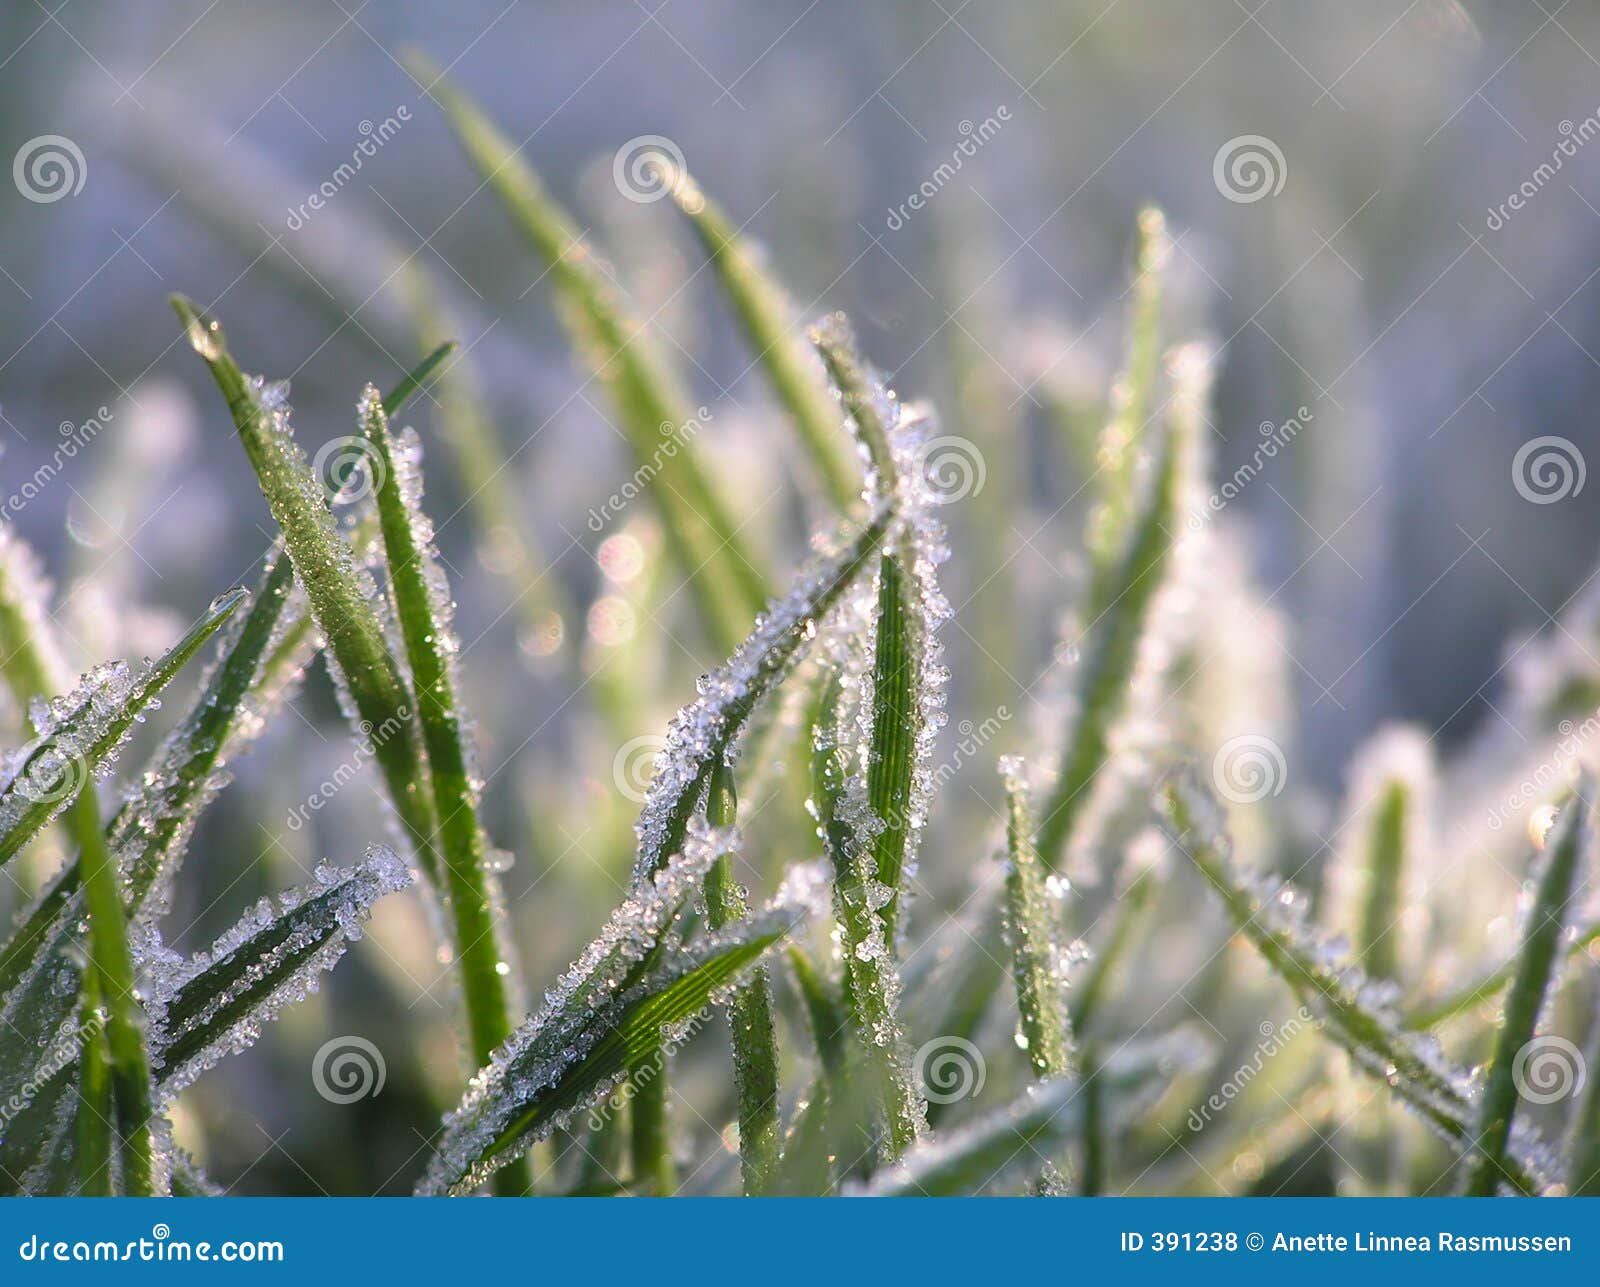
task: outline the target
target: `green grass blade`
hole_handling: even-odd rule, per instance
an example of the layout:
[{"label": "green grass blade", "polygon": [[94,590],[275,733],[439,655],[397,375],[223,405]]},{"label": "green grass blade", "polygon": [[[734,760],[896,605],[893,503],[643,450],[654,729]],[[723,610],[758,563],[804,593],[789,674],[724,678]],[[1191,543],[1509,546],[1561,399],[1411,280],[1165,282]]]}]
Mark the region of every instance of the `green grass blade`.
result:
[{"label": "green grass blade", "polygon": [[787,955],[803,1004],[813,1044],[823,1071],[825,1087],[831,1087],[845,1076],[848,1051],[845,1038],[848,1032],[849,1017],[836,991],[820,973],[802,947],[792,947]]},{"label": "green grass blade", "polygon": [[851,739],[840,729],[842,686],[836,675],[823,690],[813,724],[811,765],[813,782],[812,800],[819,824],[819,834],[834,870],[835,908],[843,938],[846,1001],[882,1120],[881,1156],[888,1162],[897,1159],[921,1137],[925,1130],[926,1108],[913,1082],[908,1051],[899,1020],[900,983],[886,926],[872,889],[878,884],[871,856],[843,813],[842,803],[849,775],[848,750]]},{"label": "green grass blade", "polygon": [[459,707],[449,589],[432,542],[432,528],[421,508],[420,450],[414,439],[396,446],[376,390],[369,385],[361,400],[360,420],[363,434],[378,463],[377,505],[395,614],[407,656],[432,781],[448,908],[453,925],[474,1064],[481,1066],[513,1029],[505,984],[509,968],[496,880],[486,865],[488,845],[478,812],[479,802]]},{"label": "green grass blade", "polygon": [[[1167,782],[1162,798],[1168,837],[1187,856],[1219,896],[1236,928],[1258,951],[1268,965],[1320,1019],[1320,1032],[1351,1055],[1355,1067],[1380,1081],[1463,1154],[1471,1150],[1474,1138],[1472,1105],[1460,1089],[1461,1075],[1443,1064],[1436,1051],[1404,1030],[1396,1017],[1376,1011],[1359,996],[1358,968],[1342,970],[1328,964],[1309,932],[1284,906],[1277,890],[1253,886],[1231,868],[1228,841],[1222,831],[1218,806],[1200,784],[1182,773]],[[1509,1156],[1504,1161],[1513,1186],[1519,1192],[1538,1192],[1543,1183],[1530,1166]]]},{"label": "green grass blade", "polygon": [[1368,829],[1366,887],[1355,942],[1357,959],[1373,978],[1395,979],[1399,972],[1398,945],[1408,814],[1412,804],[1404,782],[1394,779],[1385,785]]},{"label": "green grass blade", "polygon": [[[745,1195],[753,1196],[768,1192],[775,1171],[779,1146],[779,1068],[770,979],[764,965],[755,966],[748,980],[736,989],[728,1005],[734,1060],[741,1169]],[[730,855],[724,852],[713,865],[705,884],[708,925],[714,932],[723,930],[749,915],[745,895],[734,880]],[[706,822],[714,829],[731,828],[736,824],[737,804],[731,770],[721,765],[710,782]]]},{"label": "green grass blade", "polygon": [[112,1196],[115,1191],[115,1134],[117,1115],[112,1078],[112,1059],[105,1031],[105,1012],[101,1004],[97,972],[87,971],[81,991],[80,1021],[82,1064],[76,1084],[77,1098],[74,1133],[76,1146],[74,1162],[75,1192],[85,1196]]},{"label": "green grass blade", "polygon": [[324,491],[290,432],[283,392],[243,373],[229,353],[221,326],[184,298],[175,296],[172,302],[197,353],[205,360],[227,403],[237,431],[283,539],[356,718],[374,730],[373,754],[419,865],[436,889],[443,888],[443,875],[434,846],[436,820],[427,764],[415,729],[414,703],[399,667],[389,651],[384,629],[364,589],[358,568],[327,507]]},{"label": "green grass blade", "polygon": [[[1131,310],[1124,367],[1112,385],[1113,411],[1097,450],[1099,506],[1090,530],[1090,545],[1098,573],[1112,574],[1133,519],[1135,467],[1160,370],[1162,305],[1162,269],[1172,250],[1163,215],[1152,207],[1139,212]],[[1096,602],[1096,612],[1106,606]]]},{"label": "green grass blade", "polygon": [[809,337],[838,393],[842,407],[849,417],[856,439],[870,464],[871,474],[867,481],[874,496],[887,496],[894,488],[896,469],[890,438],[890,428],[895,419],[894,409],[883,389],[859,355],[849,321],[843,313],[836,313],[824,318],[809,330]]},{"label": "green grass blade", "polygon": [[1187,428],[1175,420],[1169,430],[1126,549],[1109,580],[1107,594],[1092,596],[1098,616],[1087,624],[1087,647],[1075,677],[1075,716],[1061,764],[1040,816],[1037,846],[1047,867],[1060,866],[1079,819],[1089,803],[1090,789],[1109,757],[1111,733],[1124,708],[1152,604],[1163,583],[1181,520],[1178,515]]},{"label": "green grass blade", "polygon": [[1032,839],[1032,825],[1020,763],[1002,761],[1001,770],[1006,786],[1008,808],[1005,889],[1006,925],[1018,1002],[1020,1044],[1024,1045],[1033,1075],[1040,1080],[1065,1076],[1070,1070],[1072,1046],[1065,995],[1065,965],[1055,939],[1054,923],[1059,919],[1046,888],[1046,877]]},{"label": "green grass blade", "polygon": [[467,99],[452,88],[425,56],[409,53],[406,64],[440,106],[463,148],[504,205],[518,229],[544,263],[565,306],[562,319],[572,328],[576,347],[608,389],[640,469],[648,472],[672,549],[696,599],[713,640],[726,648],[736,643],[767,599],[768,582],[700,462],[685,430],[694,417],[638,323],[628,317],[571,220],[549,196],[518,148]]},{"label": "green grass blade", "polygon": [[447,340],[434,347],[414,369],[406,374],[396,386],[381,401],[382,409],[386,416],[393,417],[440,375],[440,367],[455,354],[459,346],[453,341]]},{"label": "green grass blade", "polygon": [[[6,863],[79,796],[87,780],[112,758],[145,710],[248,595],[242,588],[221,595],[194,626],[165,655],[130,678],[125,668],[103,667],[85,676],[77,691],[52,703],[47,728],[0,791],[0,867]],[[19,645],[8,635],[0,639],[0,647],[8,651]],[[15,620],[0,621],[0,630],[9,630]]]},{"label": "green grass blade", "polygon": [[228,1054],[244,1050],[258,1038],[262,1026],[314,986],[319,975],[333,969],[378,899],[412,883],[405,864],[389,848],[373,846],[358,867],[348,869],[318,868],[318,884],[279,895],[276,912],[257,907],[209,949],[188,962],[172,958],[159,973],[151,1006],[156,1077],[163,1100],[169,1099]]},{"label": "green grass blade", "polygon": [[1105,941],[1095,950],[1081,985],[1072,990],[1070,1012],[1073,1025],[1078,1033],[1085,1034],[1093,1029],[1110,979],[1127,953],[1142,920],[1156,886],[1155,876],[1146,871],[1137,874],[1120,897],[1116,915]]},{"label": "green grass blade", "polygon": [[1468,1196],[1493,1196],[1503,1184],[1515,1182],[1508,1156],[1513,1118],[1520,1097],[1518,1058],[1534,1037],[1546,994],[1558,975],[1563,958],[1559,950],[1581,864],[1592,856],[1595,779],[1585,775],[1567,801],[1547,841],[1544,864],[1524,927],[1522,943],[1474,1126],[1474,1147],[1469,1156],[1462,1191]]},{"label": "green grass blade", "polygon": [[762,267],[757,252],[745,242],[726,214],[685,173],[662,175],[664,183],[694,229],[726,294],[780,401],[791,418],[827,498],[838,510],[846,512],[861,491],[858,472],[841,429],[839,408],[801,340],[795,334],[791,305],[784,291]]}]

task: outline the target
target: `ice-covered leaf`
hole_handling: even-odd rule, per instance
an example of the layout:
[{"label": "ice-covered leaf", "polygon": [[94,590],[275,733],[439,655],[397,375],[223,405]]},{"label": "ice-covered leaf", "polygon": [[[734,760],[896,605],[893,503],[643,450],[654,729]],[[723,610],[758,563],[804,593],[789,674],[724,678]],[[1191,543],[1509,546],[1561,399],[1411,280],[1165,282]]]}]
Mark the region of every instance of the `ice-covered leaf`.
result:
[{"label": "ice-covered leaf", "polygon": [[693,1019],[712,1003],[726,998],[742,973],[814,911],[827,886],[817,867],[794,868],[775,899],[757,914],[685,944],[672,928],[679,911],[703,881],[719,851],[718,834],[702,827],[689,837],[683,851],[640,887],[614,912],[603,931],[559,981],[539,1013],[524,1024],[475,1077],[462,1103],[446,1118],[443,1137],[418,1190],[422,1194],[469,1193],[536,1142],[639,1073],[639,1059],[690,1035]]},{"label": "ice-covered leaf", "polygon": [[634,871],[635,883],[644,881],[682,845],[691,818],[699,808],[716,763],[723,761],[757,705],[782,679],[835,603],[848,592],[887,532],[891,511],[884,507],[838,551],[821,554],[800,570],[787,596],[771,604],[757,619],[753,630],[722,667],[699,680],[700,697],[678,711],[668,729],[665,748],[659,756],[637,827],[638,847]]},{"label": "ice-covered leaf", "polygon": [[169,1099],[228,1054],[247,1049],[282,1009],[318,989],[321,975],[332,969],[361,929],[378,898],[409,886],[412,878],[404,863],[386,846],[373,846],[355,868],[318,867],[316,885],[289,890],[273,899],[264,899],[209,949],[186,959],[166,949],[153,937],[144,944],[141,963],[149,984],[154,1074],[162,1098]]},{"label": "ice-covered leaf", "polygon": [[122,744],[178,672],[249,595],[241,587],[218,597],[194,626],[161,658],[136,669],[122,663],[105,663],[86,673],[71,693],[35,705],[30,718],[37,736],[30,744],[6,754],[0,772],[0,866],[4,865],[76,798],[89,780],[107,772]]}]

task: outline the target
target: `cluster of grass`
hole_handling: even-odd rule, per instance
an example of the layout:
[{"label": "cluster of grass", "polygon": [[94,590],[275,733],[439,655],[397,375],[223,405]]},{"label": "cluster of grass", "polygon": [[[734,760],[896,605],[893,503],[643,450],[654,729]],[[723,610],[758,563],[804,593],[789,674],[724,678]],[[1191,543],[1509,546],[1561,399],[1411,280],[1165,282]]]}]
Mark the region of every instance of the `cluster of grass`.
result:
[{"label": "cluster of grass", "polygon": [[[1453,987],[1398,948],[1403,921],[1420,908],[1428,775],[1380,761],[1342,823],[1358,840],[1312,871],[1286,858],[1267,876],[1238,861],[1209,776],[1216,731],[1192,693],[1205,656],[1207,534],[1188,520],[1203,484],[1206,361],[1192,345],[1163,356],[1161,217],[1141,216],[1127,356],[1087,452],[1080,417],[1069,417],[1094,502],[1050,726],[1020,755],[998,756],[1006,809],[969,853],[942,842],[945,706],[943,563],[961,558],[929,475],[930,415],[887,390],[839,316],[805,329],[732,222],[681,169],[659,174],[694,232],[806,459],[814,551],[782,590],[723,496],[716,455],[680,432],[694,417],[665,360],[527,160],[474,105],[420,61],[414,67],[550,281],[577,351],[604,388],[648,485],[667,565],[688,591],[703,639],[726,656],[669,725],[637,824],[628,890],[594,937],[527,1015],[463,697],[451,589],[423,503],[420,441],[394,419],[424,389],[451,415],[456,460],[492,527],[512,505],[484,440],[468,363],[445,343],[389,392],[357,388],[352,443],[368,485],[342,518],[293,434],[285,389],[241,370],[215,317],[175,298],[180,324],[215,381],[278,531],[255,586],[221,594],[169,654],[140,668],[108,663],[72,682],[61,670],[36,561],[9,530],[0,549],[0,655],[6,684],[30,723],[0,785],[0,865],[56,827],[75,856],[40,889],[0,951],[0,1064],[8,1097],[0,1124],[0,1186],[15,1193],[205,1193],[216,1187],[172,1140],[175,1097],[320,982],[380,898],[417,886],[459,990],[460,1040],[471,1069],[434,1139],[417,1191],[433,1194],[726,1191],[757,1195],[1322,1189],[1486,1193],[1600,1192],[1600,1076],[1557,1097],[1541,1093],[1541,1061],[1600,1033],[1593,982],[1573,967],[1596,936],[1578,911],[1594,866],[1590,780],[1571,783],[1530,870],[1518,944],[1479,973],[1458,964]],[[389,799],[395,843],[256,908],[207,951],[181,956],[158,933],[198,819],[315,658],[321,658]],[[710,1012],[726,1014],[724,1134],[688,1141],[670,1110],[676,1058]],[[107,813],[100,784],[160,693],[208,646],[216,654],[183,715]],[[1204,1030],[1188,1019],[1238,989],[1244,1014],[1269,1015],[1276,987],[1299,1001],[1304,1024]],[[790,815],[767,864],[749,862],[741,796]],[[540,621],[553,595],[522,546],[501,566]],[[960,889],[961,915],[918,926],[928,887]],[[1100,897],[1091,917],[1066,877],[1088,870]],[[1200,948],[1168,996],[1143,986]],[[1284,871],[1315,877],[1315,901],[1295,891]]]}]

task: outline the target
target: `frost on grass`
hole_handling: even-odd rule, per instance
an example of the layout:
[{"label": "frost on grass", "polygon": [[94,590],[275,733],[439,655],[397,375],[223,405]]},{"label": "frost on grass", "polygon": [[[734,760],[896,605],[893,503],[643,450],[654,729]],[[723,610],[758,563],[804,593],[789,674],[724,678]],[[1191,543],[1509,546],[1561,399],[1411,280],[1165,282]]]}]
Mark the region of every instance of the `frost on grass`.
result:
[{"label": "frost on grass", "polygon": [[[1402,1103],[1460,1151],[1470,1147],[1479,1088],[1470,1076],[1449,1065],[1435,1037],[1406,1030],[1399,1008],[1400,990],[1391,979],[1374,979],[1350,960],[1348,941],[1324,939],[1310,923],[1309,900],[1288,886],[1242,872],[1234,866],[1221,807],[1191,769],[1170,776],[1162,793],[1169,839],[1191,860],[1225,904],[1230,919],[1317,1018],[1319,1029],[1349,1055],[1356,1067],[1387,1085]],[[1552,1164],[1548,1150],[1525,1134],[1512,1141],[1509,1173],[1516,1189],[1537,1193],[1547,1187]]]},{"label": "frost on grass", "polygon": [[387,847],[373,846],[358,867],[317,866],[314,884],[262,899],[209,949],[186,959],[164,947],[153,931],[132,945],[147,988],[153,1070],[161,1095],[168,1100],[227,1055],[247,1049],[282,1009],[318,990],[322,975],[333,968],[350,943],[360,938],[375,901],[412,883],[406,865]]},{"label": "frost on grass", "polygon": [[712,770],[719,757],[731,759],[733,746],[758,702],[782,680],[805,645],[817,636],[823,619],[856,582],[866,559],[882,539],[889,521],[888,509],[881,506],[854,537],[844,542],[822,541],[817,553],[798,574],[788,594],[773,603],[757,618],[752,632],[720,669],[699,678],[697,700],[680,709],[670,724],[636,829],[638,845],[633,882],[641,886],[683,842],[690,816],[699,808]]},{"label": "frost on grass", "polygon": [[751,917],[685,942],[679,917],[728,843],[727,835],[696,820],[681,851],[635,889],[615,911],[600,934],[546,994],[544,1007],[516,1032],[473,1079],[460,1106],[446,1118],[443,1140],[418,1188],[419,1193],[469,1193],[498,1169],[624,1083],[635,1056],[687,1038],[707,1006],[727,1003],[742,973],[825,902],[827,882],[819,864],[794,867],[772,902]]}]

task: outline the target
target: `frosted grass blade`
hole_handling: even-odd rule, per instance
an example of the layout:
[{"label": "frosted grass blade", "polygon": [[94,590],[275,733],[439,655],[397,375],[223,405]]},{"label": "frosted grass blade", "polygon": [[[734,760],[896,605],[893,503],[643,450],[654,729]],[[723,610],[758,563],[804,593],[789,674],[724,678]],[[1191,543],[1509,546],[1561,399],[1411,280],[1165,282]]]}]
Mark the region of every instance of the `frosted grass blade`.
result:
[{"label": "frosted grass blade", "polygon": [[759,703],[775,688],[816,633],[822,620],[853,584],[886,534],[891,512],[883,507],[836,554],[820,556],[800,571],[787,597],[773,603],[757,620],[754,630],[719,670],[701,680],[701,697],[678,712],[668,730],[666,750],[651,783],[636,831],[640,840],[634,873],[635,883],[646,880],[668,856],[679,850],[717,764],[723,760]]},{"label": "frosted grass blade", "polygon": [[433,847],[436,821],[428,769],[415,728],[414,704],[373,605],[367,577],[356,564],[327,507],[324,490],[292,435],[284,388],[244,374],[230,355],[220,324],[205,317],[191,301],[175,295],[172,302],[197,353],[205,360],[227,403],[236,428],[309,601],[311,611],[349,698],[351,722],[366,722],[373,730],[398,729],[397,735],[373,739],[374,756],[420,867],[436,889],[444,887],[439,859]]},{"label": "frosted grass blade", "polygon": [[1025,1050],[1034,1076],[1040,1080],[1065,1076],[1070,1070],[1072,1045],[1065,994],[1065,963],[1055,939],[1054,925],[1061,917],[1047,890],[1047,880],[1032,840],[1032,825],[1020,761],[1001,760],[1001,771],[1007,794],[1007,860],[1005,878],[1006,935],[1010,947],[1019,1018],[1018,1042]]},{"label": "frosted grass blade", "polygon": [[379,898],[410,886],[411,874],[391,849],[374,845],[356,868],[318,867],[316,885],[287,891],[270,900],[264,899],[208,950],[188,960],[157,948],[148,963],[155,984],[150,1004],[155,1075],[161,1096],[166,1102],[228,1054],[246,1050],[282,1009],[317,989],[320,975],[332,969],[352,941],[360,937],[362,924]]},{"label": "frosted grass blade", "polygon": [[509,971],[497,878],[488,868],[488,842],[479,817],[476,775],[459,706],[452,599],[445,574],[432,545],[432,526],[421,507],[420,445],[410,432],[396,443],[376,389],[368,385],[358,410],[363,436],[374,453],[379,479],[376,499],[394,608],[405,649],[431,776],[448,911],[453,921],[474,1064],[482,1065],[512,1030],[505,979]]},{"label": "frosted grass blade", "polygon": [[1502,1184],[1516,1182],[1515,1169],[1509,1160],[1514,1115],[1520,1098],[1518,1058],[1535,1036],[1546,995],[1565,960],[1559,951],[1581,862],[1592,858],[1595,781],[1586,774],[1569,797],[1546,842],[1544,862],[1523,928],[1523,939],[1474,1126],[1462,1191],[1468,1196],[1493,1196]]},{"label": "frosted grass blade", "polygon": [[[1489,1001],[1509,984],[1515,969],[1516,958],[1511,958],[1472,983],[1430,1002],[1422,1004],[1407,1012],[1404,1022],[1408,1029],[1418,1031],[1431,1029],[1468,1012]],[[1600,922],[1590,922],[1574,931],[1564,950],[1569,959],[1580,957],[1600,941]]]},{"label": "frosted grass blade", "polygon": [[[685,431],[694,417],[638,323],[627,316],[576,227],[547,193],[520,150],[422,55],[412,52],[405,57],[408,67],[442,108],[463,149],[505,206],[517,228],[545,264],[566,307],[562,313],[580,353],[609,390],[639,467],[648,470],[671,546],[715,642],[732,648],[767,598],[767,578],[740,536],[727,508],[698,459]],[[671,453],[661,450],[667,433],[676,445]]]},{"label": "frosted grass blade", "polygon": [[[756,965],[728,1002],[728,1019],[732,1035],[741,1169],[744,1193],[749,1197],[767,1192],[772,1182],[779,1152],[779,1067],[771,986],[765,965]],[[749,915],[745,894],[734,880],[730,853],[724,852],[715,861],[705,883],[708,928],[714,933],[722,931]],[[707,823],[715,830],[734,828],[737,805],[731,770],[720,766],[709,784]]]},{"label": "frosted grass blade", "polygon": [[0,790],[0,866],[4,865],[77,797],[87,781],[109,762],[141,716],[184,665],[224,623],[248,594],[242,587],[218,597],[204,615],[167,653],[135,674],[122,663],[102,665],[84,675],[75,691],[36,709],[34,744],[7,757],[7,780]]},{"label": "frosted grass blade", "polygon": [[615,913],[606,930],[565,975],[540,1014],[526,1022],[474,1079],[460,1106],[446,1118],[443,1137],[417,1192],[424,1194],[468,1193],[551,1131],[564,1126],[639,1071],[642,1061],[694,1029],[690,1021],[727,993],[745,971],[814,911],[821,874],[800,868],[764,911],[689,946],[678,946],[668,929],[678,910],[704,878],[716,856],[714,838],[702,834]]}]

